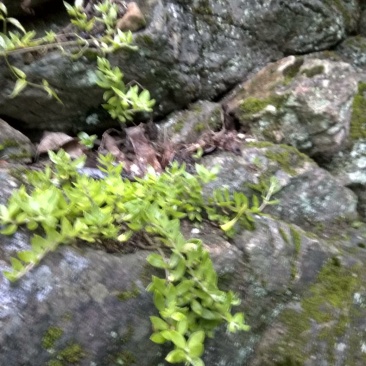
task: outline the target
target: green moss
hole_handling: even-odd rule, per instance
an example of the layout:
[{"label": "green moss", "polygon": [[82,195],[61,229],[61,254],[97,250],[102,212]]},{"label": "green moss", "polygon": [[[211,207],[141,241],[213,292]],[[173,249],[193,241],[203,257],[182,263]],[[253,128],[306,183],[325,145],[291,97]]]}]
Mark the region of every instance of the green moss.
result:
[{"label": "green moss", "polygon": [[199,1],[195,2],[195,6],[193,8],[193,12],[194,14],[207,15],[212,16],[213,14],[213,13],[209,0],[197,0]]},{"label": "green moss", "polygon": [[136,365],[137,363],[136,357],[129,351],[123,351],[119,353],[118,353],[115,358],[115,361],[114,361],[116,365],[121,365],[125,366]]},{"label": "green moss", "polygon": [[[264,155],[270,160],[278,163],[282,170],[292,175],[296,174],[296,170],[292,167],[302,165],[306,162],[313,162],[313,160],[305,154],[302,153],[294,147],[288,145],[282,144],[278,145],[267,141],[257,141],[253,142],[249,142],[245,144],[245,147],[252,147],[261,149],[265,149]],[[268,150],[267,148],[272,148]]]},{"label": "green moss", "polygon": [[2,149],[10,148],[15,147],[20,147],[21,145],[18,141],[11,139],[4,139],[2,142],[1,147],[2,145]]},{"label": "green moss", "polygon": [[342,61],[342,59],[337,53],[333,51],[326,50],[319,53],[319,58],[324,59],[326,59],[334,61]]},{"label": "green moss", "polygon": [[366,90],[366,83],[360,82],[358,85],[358,91],[354,98],[352,106],[352,114],[350,128],[350,137],[354,140],[362,138],[366,138],[366,102],[364,94]]},{"label": "green moss", "polygon": [[246,147],[263,148],[275,146],[275,144],[271,142],[265,141],[253,141],[251,142],[246,142],[245,145]]},{"label": "green moss", "polygon": [[287,245],[291,244],[290,243],[289,239],[287,235],[284,230],[280,227],[279,230],[279,232],[282,238]]},{"label": "green moss", "polygon": [[345,26],[346,24],[346,28],[348,31],[351,25],[352,21],[352,19],[350,13],[347,9],[344,2],[341,0],[325,0],[326,4],[327,2],[329,6],[334,7],[335,7],[342,16],[344,20]]},{"label": "green moss", "polygon": [[54,327],[52,327],[49,328],[42,339],[42,344],[43,348],[48,349],[49,349],[53,348],[57,340],[58,340],[62,337],[63,333],[63,331],[61,328],[52,326]]},{"label": "green moss", "polygon": [[173,127],[173,131],[176,133],[178,133],[183,129],[185,122],[182,120],[180,120],[176,122]]},{"label": "green moss", "polygon": [[311,159],[306,155],[302,153],[295,148],[290,146],[280,144],[282,145],[277,145],[281,148],[277,151],[273,149],[265,151],[265,156],[269,159],[278,163],[282,170],[288,173],[288,174],[295,175],[297,171],[292,167],[302,163],[311,161]]},{"label": "green moss", "polygon": [[293,79],[294,78],[295,78],[304,62],[304,59],[301,57],[296,57],[296,60],[290,65],[286,67],[283,71],[284,80],[284,84],[286,85],[290,84]]},{"label": "green moss", "polygon": [[330,365],[334,365],[334,349],[338,339],[345,334],[346,329],[351,323],[351,316],[350,311],[353,301],[353,295],[358,289],[361,284],[360,273],[362,269],[357,267],[351,268],[342,267],[337,259],[328,262],[319,273],[316,283],[310,287],[309,291],[303,298],[300,309],[288,309],[283,312],[280,317],[281,322],[287,330],[286,334],[278,344],[274,345],[273,351],[279,361],[278,365],[295,364],[304,365],[311,350],[307,347],[311,344],[315,346],[322,343],[325,348],[328,355],[328,360]]},{"label": "green moss", "polygon": [[141,44],[148,45],[146,46],[151,46],[155,44],[155,43],[153,39],[150,35],[146,34],[143,34],[136,37],[136,43]]},{"label": "green moss", "polygon": [[58,360],[49,360],[51,361],[47,362],[47,366],[64,366],[63,362],[62,362]]},{"label": "green moss", "polygon": [[344,46],[348,46],[364,52],[366,51],[366,38],[362,36],[358,35],[359,36],[350,37],[346,39],[342,45]]},{"label": "green moss", "polygon": [[322,65],[317,65],[319,66],[315,66],[309,69],[305,69],[300,72],[305,75],[309,78],[311,78],[317,75],[324,73],[324,66]]},{"label": "green moss", "polygon": [[242,112],[241,116],[243,119],[247,119],[266,108],[268,105],[272,105],[279,109],[283,104],[287,97],[283,96],[274,95],[267,98],[262,99],[253,97],[249,97],[245,99],[241,102],[240,108]]},{"label": "green moss", "polygon": [[195,132],[199,133],[205,130],[206,127],[204,123],[199,123],[195,125],[194,128]]},{"label": "green moss", "polygon": [[117,298],[121,301],[126,301],[130,299],[138,297],[140,294],[140,290],[138,289],[136,285],[134,285],[132,289],[132,290],[122,292],[117,295]]},{"label": "green moss", "polygon": [[290,226],[290,231],[292,238],[292,240],[295,250],[297,256],[300,252],[301,246],[301,242],[302,240],[300,232],[297,230],[292,226]]},{"label": "green moss", "polygon": [[85,355],[80,345],[76,343],[73,343],[68,346],[59,352],[58,352],[57,356],[56,356],[58,360],[73,364],[77,363],[83,359]]}]

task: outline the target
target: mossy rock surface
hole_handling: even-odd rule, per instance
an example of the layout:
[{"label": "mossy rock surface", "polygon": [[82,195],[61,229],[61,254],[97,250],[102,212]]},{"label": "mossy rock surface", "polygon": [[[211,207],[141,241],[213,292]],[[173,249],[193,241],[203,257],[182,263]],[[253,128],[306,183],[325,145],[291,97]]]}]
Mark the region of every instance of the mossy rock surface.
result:
[{"label": "mossy rock surface", "polygon": [[[245,131],[249,130],[257,139],[291,145],[311,156],[331,156],[346,146],[352,112],[361,115],[357,110],[360,98],[357,92],[358,77],[356,71],[348,64],[323,58],[301,57],[289,56],[263,69],[240,88],[226,103],[226,110],[237,118]],[[354,96],[356,101],[352,104]]]}]

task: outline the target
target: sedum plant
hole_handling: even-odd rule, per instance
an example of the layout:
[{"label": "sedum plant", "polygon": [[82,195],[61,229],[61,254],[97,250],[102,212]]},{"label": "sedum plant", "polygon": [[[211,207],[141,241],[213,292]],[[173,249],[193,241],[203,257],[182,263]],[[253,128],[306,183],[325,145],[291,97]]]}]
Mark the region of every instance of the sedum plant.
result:
[{"label": "sedum plant", "polygon": [[27,174],[27,183],[14,192],[6,205],[0,205],[0,234],[11,235],[21,226],[26,226],[29,230],[36,231],[32,238],[29,250],[18,253],[16,258],[11,258],[11,268],[3,274],[11,281],[18,280],[32,269],[50,252],[60,245],[70,244],[80,239],[92,243],[108,238],[125,242],[139,231],[148,236],[151,247],[158,250],[148,256],[147,260],[152,266],[162,270],[162,277],[153,276],[147,291],[152,292],[158,316],[151,316],[153,331],[150,339],[158,344],[170,342],[174,348],[165,358],[170,363],[183,362],[187,365],[204,366],[201,356],[204,351],[204,341],[206,337],[212,337],[217,326],[226,322],[229,333],[248,329],[242,313],[232,314],[232,308],[241,302],[233,292],[219,290],[217,276],[208,252],[199,239],[184,239],[180,229],[180,220],[184,218],[201,221],[208,214],[213,215],[216,206],[218,212],[214,219],[222,222],[227,216],[221,216],[220,207],[225,207],[228,216],[232,207],[237,221],[243,216],[259,213],[258,204],[250,208],[245,200],[245,210],[236,196],[231,202],[230,196],[215,193],[215,200],[207,204],[202,195],[202,186],[216,178],[217,168],[210,171],[196,164],[196,174],[191,174],[176,163],[159,176],[152,170],[144,177],[131,181],[122,177],[122,166],[114,164],[112,155],[99,156],[99,168],[103,174],[103,180],[82,174],[85,157],[72,160],[65,151],[61,150],[57,153],[49,152],[52,165],[47,166],[43,171],[32,171]]}]

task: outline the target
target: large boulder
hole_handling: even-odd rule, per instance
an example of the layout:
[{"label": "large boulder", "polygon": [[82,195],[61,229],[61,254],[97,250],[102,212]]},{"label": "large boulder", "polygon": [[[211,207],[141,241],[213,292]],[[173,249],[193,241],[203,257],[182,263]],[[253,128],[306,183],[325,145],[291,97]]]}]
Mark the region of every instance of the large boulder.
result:
[{"label": "large boulder", "polygon": [[[357,1],[353,0],[345,4],[340,2],[307,0],[296,2],[289,0],[256,2],[240,0],[218,2],[211,0],[198,2],[191,0],[162,2],[156,0],[139,4],[147,21],[146,30],[136,33],[135,41],[139,48],[137,52],[120,52],[111,56],[112,63],[121,66],[127,81],[136,80],[149,90],[157,101],[156,113],[162,115],[183,107],[193,100],[214,98],[221,95],[252,72],[264,66],[268,61],[281,58],[284,53],[303,53],[325,49],[336,44],[345,37],[347,32],[355,29],[359,10]],[[57,52],[50,52],[46,55],[35,54],[31,62],[29,58],[17,57],[11,58],[12,63],[25,71],[31,81],[39,81],[44,77],[55,88],[64,104],[60,105],[38,89],[29,88],[14,100],[8,97],[15,83],[5,64],[0,66],[0,76],[2,83],[0,94],[0,114],[21,121],[24,127],[54,130],[83,130],[95,123],[101,128],[107,116],[98,108],[102,101],[102,91],[96,86],[95,61],[82,58],[75,62]]]},{"label": "large boulder", "polygon": [[358,89],[358,75],[352,66],[343,62],[337,62],[324,59],[316,59],[290,56],[266,67],[245,84],[231,97],[226,102],[226,111],[236,117],[244,129],[249,129],[259,139],[289,144],[310,155],[329,156],[344,148],[349,134],[352,113],[353,101]]},{"label": "large boulder", "polygon": [[253,191],[248,184],[255,185],[262,187],[264,196],[266,192],[263,183],[268,183],[271,176],[276,177],[281,189],[272,197],[279,200],[278,204],[266,207],[265,212],[271,213],[284,220],[306,228],[332,224],[337,226],[340,221],[357,219],[357,198],[351,190],[346,188],[328,172],[321,168],[312,160],[294,148],[286,145],[278,145],[267,142],[251,142],[243,145],[241,157],[228,153],[224,153],[208,156],[202,160],[207,167],[219,166],[218,179],[205,187],[205,195],[210,196],[213,190],[223,186],[229,188],[230,192],[237,191],[243,192],[249,195],[253,195]]}]

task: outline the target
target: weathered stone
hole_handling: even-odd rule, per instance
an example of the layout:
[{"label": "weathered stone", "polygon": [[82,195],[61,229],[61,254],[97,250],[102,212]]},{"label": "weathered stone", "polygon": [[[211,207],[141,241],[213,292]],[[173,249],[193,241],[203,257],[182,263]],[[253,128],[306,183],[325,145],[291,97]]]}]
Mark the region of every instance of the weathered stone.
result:
[{"label": "weathered stone", "polygon": [[347,62],[354,66],[362,68],[366,68],[366,38],[358,35],[359,36],[349,37],[336,48],[336,52]]},{"label": "weathered stone", "polygon": [[[191,0],[172,1],[164,3],[155,0],[150,2],[140,2],[139,6],[147,21],[147,29],[135,35],[135,41],[140,50],[136,52],[121,52],[110,56],[112,63],[119,66],[125,74],[126,82],[136,80],[149,90],[157,101],[155,113],[163,116],[174,110],[185,107],[193,100],[202,99],[210,100],[219,96],[245,78],[250,73],[262,67],[270,60],[281,58],[284,53],[303,53],[325,49],[336,44],[345,37],[346,29],[354,30],[353,20],[359,13],[358,3],[354,0],[346,4],[342,2],[306,0],[295,2],[291,0],[254,2],[246,0],[195,1]],[[0,76],[2,83],[0,94],[0,109],[3,116],[11,117],[23,123],[24,127],[66,131],[90,128],[89,123],[94,122],[101,128],[106,118],[99,106],[102,102],[102,92],[95,83],[95,62],[84,59],[72,62],[55,51],[25,65],[22,57],[11,59],[14,65],[24,70],[31,80],[40,82],[43,78],[47,79],[59,94],[65,105],[59,106],[56,101],[48,99],[46,94],[37,89],[28,89],[15,99],[8,98],[15,83],[5,65],[0,65]]]},{"label": "weathered stone", "polygon": [[169,141],[176,145],[179,144],[188,144],[197,142],[201,134],[208,131],[217,131],[222,127],[223,119],[223,113],[221,105],[219,104],[206,101],[201,101],[191,105],[188,110],[173,113],[167,117],[167,119],[157,125],[159,132],[159,138],[162,142]]},{"label": "weathered stone", "polygon": [[34,15],[35,10],[41,6],[46,4],[59,2],[56,0],[15,0],[17,1],[11,0],[4,0],[2,1],[7,8],[8,14],[10,16],[23,16],[26,14],[30,15]]},{"label": "weathered stone", "polygon": [[329,156],[344,148],[349,133],[352,111],[353,98],[357,92],[358,76],[354,69],[347,63],[330,61],[323,59],[314,59],[290,56],[266,67],[257,74],[254,78],[247,82],[226,103],[226,110],[239,119],[240,123],[247,128],[258,138],[275,142],[289,144],[311,155],[324,155]]},{"label": "weathered stone", "polygon": [[[218,165],[220,169],[217,181],[211,183],[204,189],[207,196],[211,195],[213,190],[222,186],[228,187],[230,191],[241,191],[250,196],[254,193],[247,183],[260,185],[269,184],[269,178],[275,175],[281,187],[280,191],[272,197],[279,200],[278,204],[266,207],[265,212],[273,214],[288,222],[307,228],[313,225],[336,223],[340,219],[355,219],[357,215],[357,200],[352,191],[346,188],[327,172],[319,167],[309,158],[292,147],[284,145],[275,145],[268,142],[253,142],[243,146],[241,156],[225,153],[204,157],[203,161],[206,166],[211,167]],[[267,189],[263,188],[264,195]]]},{"label": "weathered stone", "polygon": [[28,137],[27,137],[17,130],[13,128],[7,123],[4,120],[0,119],[0,160],[5,160],[8,162],[20,163],[21,162],[29,163],[34,155],[35,151],[35,148],[31,142]]},{"label": "weathered stone", "polygon": [[358,203],[357,205],[359,214],[365,219],[366,217],[366,196],[365,192],[366,184],[366,139],[360,139],[353,144],[352,148],[337,154],[330,163],[325,164],[325,168],[343,185],[349,187],[355,193],[358,198]]},{"label": "weathered stone", "polygon": [[117,24],[117,28],[121,30],[122,31],[128,31],[135,32],[146,26],[146,21],[140,9],[136,3],[132,2],[127,5],[127,8],[126,12],[121,19],[118,20]]},{"label": "weathered stone", "polygon": [[324,266],[318,275],[318,279],[299,299],[295,299],[286,306],[274,324],[268,328],[255,352],[255,356],[247,365],[254,366],[293,365],[305,365],[309,366],[328,365],[337,366],[350,365],[361,366],[365,364],[366,360],[365,346],[366,342],[365,329],[365,311],[366,295],[364,286],[366,279],[364,269],[366,258],[364,249],[357,249],[353,255],[344,254],[342,260],[334,259]]}]

